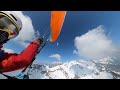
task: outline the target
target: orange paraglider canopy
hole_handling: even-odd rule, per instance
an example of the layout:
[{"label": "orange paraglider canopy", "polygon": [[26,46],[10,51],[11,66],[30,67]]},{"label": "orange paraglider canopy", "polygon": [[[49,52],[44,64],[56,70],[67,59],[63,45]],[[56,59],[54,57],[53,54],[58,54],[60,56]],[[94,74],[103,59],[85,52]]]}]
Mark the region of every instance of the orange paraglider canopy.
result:
[{"label": "orange paraglider canopy", "polygon": [[51,18],[50,22],[51,32],[51,39],[50,40],[51,42],[55,42],[57,39],[59,35],[63,25],[66,13],[66,11],[51,11]]}]

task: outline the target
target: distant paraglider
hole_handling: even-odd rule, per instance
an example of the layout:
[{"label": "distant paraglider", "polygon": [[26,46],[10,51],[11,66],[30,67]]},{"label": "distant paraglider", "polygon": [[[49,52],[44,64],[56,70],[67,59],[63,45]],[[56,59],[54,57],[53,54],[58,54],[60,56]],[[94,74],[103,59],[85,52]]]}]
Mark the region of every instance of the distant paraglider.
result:
[{"label": "distant paraglider", "polygon": [[57,43],[57,47],[59,44],[60,43]]}]

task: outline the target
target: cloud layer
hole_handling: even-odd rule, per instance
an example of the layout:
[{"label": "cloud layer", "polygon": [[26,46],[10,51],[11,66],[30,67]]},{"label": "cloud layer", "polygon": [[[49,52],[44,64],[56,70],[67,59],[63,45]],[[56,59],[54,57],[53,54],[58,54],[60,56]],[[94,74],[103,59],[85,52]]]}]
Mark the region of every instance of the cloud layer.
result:
[{"label": "cloud layer", "polygon": [[114,43],[106,36],[104,27],[101,25],[96,28],[92,30],[89,30],[88,32],[81,36],[78,36],[76,37],[74,42],[75,42],[76,51],[75,49],[73,52],[75,54],[77,54],[83,57],[91,59],[98,59],[103,58],[108,56],[112,56],[118,53],[118,47],[116,47]]},{"label": "cloud layer", "polygon": [[23,27],[18,36],[14,39],[12,40],[19,42],[21,45],[26,46],[27,46],[29,42],[27,41],[32,41],[35,37],[35,32],[32,22],[32,20],[30,19],[31,18],[25,15],[20,11],[12,11],[16,13],[21,20],[23,25]]},{"label": "cloud layer", "polygon": [[52,54],[54,55],[50,55],[49,57],[54,58],[60,60],[61,60],[61,55],[57,54]]},{"label": "cloud layer", "polygon": [[14,50],[6,48],[3,48],[1,49],[8,53],[14,53]]}]

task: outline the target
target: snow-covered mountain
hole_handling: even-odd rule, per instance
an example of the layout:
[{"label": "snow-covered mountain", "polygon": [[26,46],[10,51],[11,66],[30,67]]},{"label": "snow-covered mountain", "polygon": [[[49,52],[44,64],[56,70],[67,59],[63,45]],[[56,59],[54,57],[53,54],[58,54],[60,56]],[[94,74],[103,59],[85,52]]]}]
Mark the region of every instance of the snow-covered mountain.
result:
[{"label": "snow-covered mountain", "polygon": [[[108,57],[107,58],[101,59],[96,61],[96,60],[89,61],[83,60],[74,60],[67,62],[64,63],[58,62],[47,65],[43,64],[34,64],[29,68],[26,70],[26,73],[30,73],[29,74],[30,79],[117,79],[115,78],[119,79],[120,77],[120,66],[119,64],[117,65],[113,63],[115,62],[120,58],[116,59],[118,58]],[[17,71],[8,73],[5,74],[11,75],[14,76],[12,75],[17,75],[20,71],[21,70]],[[1,77],[0,75],[0,78],[4,78],[3,76]]]},{"label": "snow-covered mountain", "polygon": [[105,70],[100,71],[96,65],[96,64],[90,61],[86,61],[82,60],[76,61],[74,60],[69,62],[63,63],[61,63],[49,65],[45,65],[33,64],[31,68],[32,69],[30,69],[26,72],[29,72],[31,80],[32,79],[113,79],[113,75],[109,72],[108,72]]}]

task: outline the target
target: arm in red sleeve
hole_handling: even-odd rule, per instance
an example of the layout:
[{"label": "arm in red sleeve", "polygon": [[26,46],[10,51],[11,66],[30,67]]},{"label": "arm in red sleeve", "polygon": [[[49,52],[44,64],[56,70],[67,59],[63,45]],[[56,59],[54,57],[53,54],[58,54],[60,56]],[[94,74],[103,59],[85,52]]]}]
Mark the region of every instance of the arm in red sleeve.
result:
[{"label": "arm in red sleeve", "polygon": [[32,60],[36,54],[40,45],[40,42],[38,40],[34,40],[33,42],[29,44],[25,50],[24,50],[19,54],[10,54],[6,56],[2,57],[5,58],[0,64],[2,65],[2,70],[3,72],[7,72],[16,70],[26,67],[26,65],[28,65]]}]

